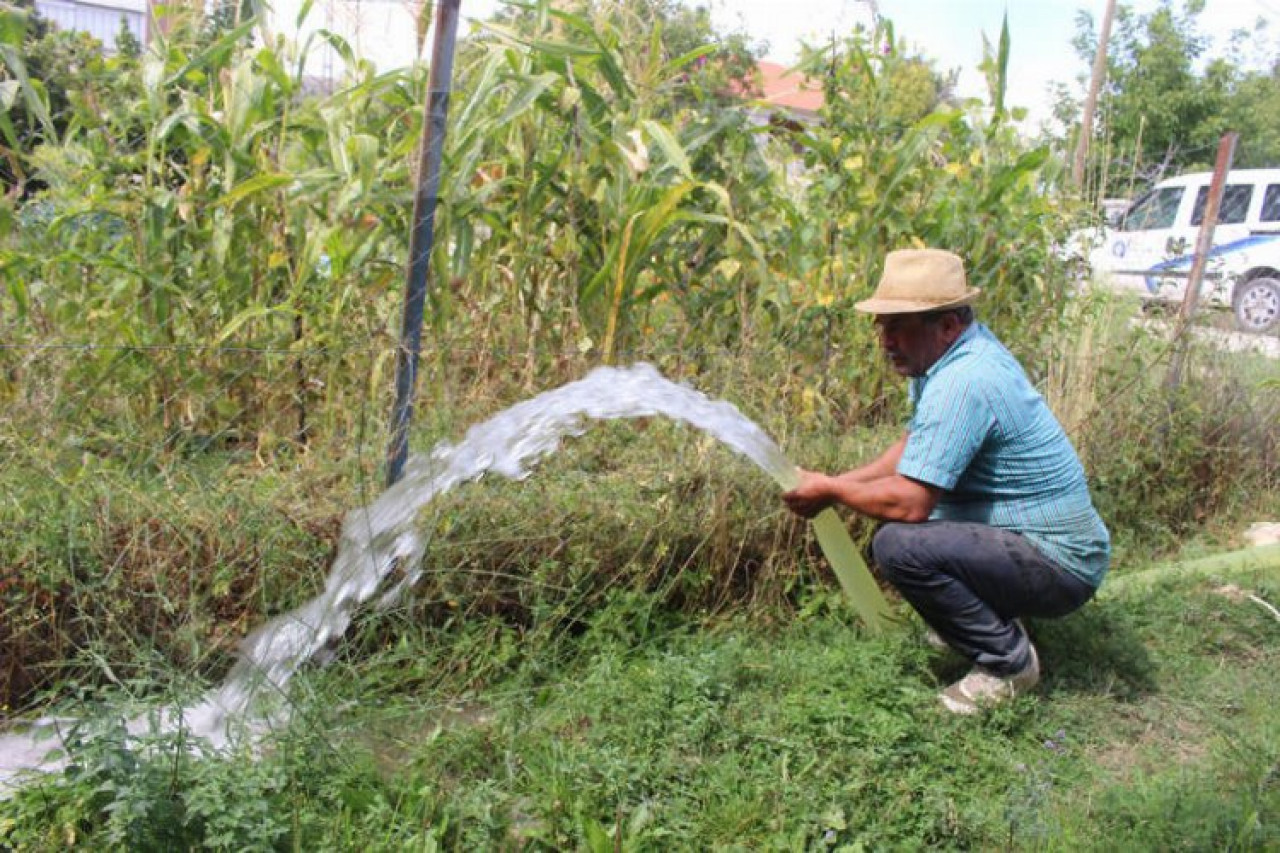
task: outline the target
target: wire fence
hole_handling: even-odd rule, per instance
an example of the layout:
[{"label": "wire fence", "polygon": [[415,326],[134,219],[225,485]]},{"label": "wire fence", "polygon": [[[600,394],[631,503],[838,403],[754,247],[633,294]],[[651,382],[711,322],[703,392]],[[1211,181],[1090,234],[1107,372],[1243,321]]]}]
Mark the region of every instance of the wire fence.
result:
[{"label": "wire fence", "polygon": [[[363,460],[376,459],[385,447],[393,390],[394,345],[302,348],[205,345],[138,345],[51,339],[32,343],[0,343],[0,399],[6,408],[0,419],[0,438],[8,448],[55,452],[60,447],[125,456],[147,465],[173,452],[251,450],[263,463],[273,452],[348,444]],[[422,435],[465,426],[465,420],[487,416],[532,394],[579,377],[604,362],[598,353],[574,349],[534,352],[522,348],[447,346],[424,351],[418,379],[414,448],[421,449]],[[610,363],[650,362],[671,378],[689,381],[711,395],[727,397],[759,417],[777,416],[778,395],[792,395],[810,410],[884,407],[896,392],[882,382],[876,399],[840,397],[839,380],[803,354],[774,346],[761,359],[729,347],[637,347],[613,352]]]},{"label": "wire fence", "polygon": [[[43,470],[70,470],[94,456],[145,469],[190,459],[198,454],[230,454],[261,466],[296,465],[309,455],[345,460],[376,479],[388,444],[396,349],[391,345],[299,348],[231,345],[138,345],[51,339],[29,343],[0,343],[0,451],[11,465],[38,461]],[[793,436],[901,423],[906,411],[902,384],[883,370],[866,380],[875,352],[839,352],[827,362],[788,346],[760,348],[640,346],[615,352],[611,363],[651,362],[666,376],[735,404],[784,445]],[[534,394],[578,378],[603,362],[598,353],[573,349],[534,353],[518,348],[448,346],[426,348],[419,373],[410,450],[421,451]],[[1134,350],[1130,357],[1149,363],[1100,396],[1098,379],[1116,370],[1113,353],[1085,348],[1055,353],[1040,366],[1039,384],[1072,436],[1082,438],[1099,412],[1143,382],[1145,373],[1158,372],[1169,345],[1155,333],[1146,352]]]},{"label": "wire fence", "polygon": [[[6,535],[0,543],[0,703],[20,708],[66,680],[127,682],[132,673],[154,673],[155,662],[214,678],[223,670],[240,636],[266,617],[319,591],[332,561],[344,514],[374,501],[382,487],[396,349],[384,346],[313,348],[133,345],[50,339],[0,346],[0,517]],[[549,589],[572,588],[578,562],[605,558],[579,553],[573,530],[583,521],[573,508],[527,505],[547,500],[545,489],[532,496],[512,493],[488,502],[498,519],[484,518],[482,508],[453,503],[444,511],[456,534],[436,558],[439,585],[416,606],[441,609],[438,621],[448,621],[451,605],[490,613],[522,611]],[[629,500],[662,502],[666,510],[635,508],[596,520],[599,532],[581,539],[617,550],[606,561],[615,573],[643,572],[646,559],[681,567],[697,561],[762,564],[749,540],[771,541],[752,509],[733,524],[715,522],[730,502],[707,478],[732,455],[687,451],[685,439],[656,443],[657,460],[616,464],[679,495],[686,507],[645,488]],[[601,361],[597,354],[574,351],[536,353],[537,373],[529,374],[529,352],[514,348],[428,347],[422,360],[412,449],[419,453],[538,391],[581,377]],[[779,351],[780,361],[765,366],[726,349],[634,349],[616,352],[614,362],[646,361],[767,421],[780,411],[775,394],[803,394],[804,360]],[[637,512],[658,520],[650,531],[621,530]],[[607,574],[583,588],[595,595],[617,583]],[[708,530],[740,529],[741,536],[707,542]],[[738,569],[731,569],[717,599],[730,600]],[[548,564],[563,566],[564,578],[545,576]],[[785,444],[781,420],[765,425]],[[439,566],[466,566],[454,577]],[[599,470],[598,455],[583,462]]]},{"label": "wire fence", "polygon": [[[331,564],[344,514],[377,498],[382,488],[397,349],[383,334],[362,345],[307,347],[128,343],[0,326],[0,595],[0,702],[23,703],[64,678],[122,680],[154,660],[217,677],[244,631],[319,590]],[[804,571],[797,535],[753,472],[735,480],[728,452],[693,452],[689,438],[662,436],[638,426],[636,442],[618,441],[565,454],[559,482],[549,477],[478,504],[442,504],[433,588],[418,601],[440,625],[467,608],[523,620],[557,589],[577,589],[585,571],[611,567],[567,606],[577,620],[617,588],[653,589],[655,578],[685,578],[670,585],[676,606],[699,606],[788,594]],[[1243,482],[1274,485],[1279,400],[1238,364],[1207,354],[1195,363],[1216,378],[1211,402],[1187,423],[1162,421],[1163,406],[1136,400],[1161,372],[1167,337],[1134,338],[1122,361],[1111,347],[1067,337],[1027,364],[1081,449],[1117,520],[1136,525],[1154,517],[1180,519],[1228,501]],[[829,348],[777,340],[727,346],[638,345],[613,352],[613,363],[649,362],[667,376],[738,406],[800,464],[833,470],[868,457],[907,413],[901,380],[877,364],[874,347],[834,337]],[[411,449],[419,453],[521,400],[586,374],[605,359],[593,348],[461,343],[439,331],[428,337],[420,369]],[[583,512],[569,505],[598,488],[612,490]]]}]

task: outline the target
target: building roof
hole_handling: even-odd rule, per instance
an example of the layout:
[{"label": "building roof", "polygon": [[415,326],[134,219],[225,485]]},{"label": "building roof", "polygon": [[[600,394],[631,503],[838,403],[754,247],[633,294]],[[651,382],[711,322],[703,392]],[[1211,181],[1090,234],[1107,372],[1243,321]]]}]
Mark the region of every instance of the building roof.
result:
[{"label": "building roof", "polygon": [[810,118],[815,117],[824,102],[822,87],[819,81],[807,80],[803,75],[792,72],[784,65],[760,60],[757,64],[760,75],[761,100],[770,105],[783,108]]}]

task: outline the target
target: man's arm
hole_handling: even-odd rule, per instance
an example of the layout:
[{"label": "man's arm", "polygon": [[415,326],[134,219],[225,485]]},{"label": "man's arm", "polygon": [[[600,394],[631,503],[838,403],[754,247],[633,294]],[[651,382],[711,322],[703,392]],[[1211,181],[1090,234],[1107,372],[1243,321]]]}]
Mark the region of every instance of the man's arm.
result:
[{"label": "man's arm", "polygon": [[896,473],[897,466],[906,446],[907,435],[905,434],[877,458],[868,464],[838,475],[839,479],[847,479],[854,482],[877,480]]},{"label": "man's arm", "polygon": [[864,515],[884,521],[920,522],[926,520],[936,505],[942,493],[940,488],[899,475],[896,470],[907,440],[905,435],[873,462],[834,477],[801,469],[801,483],[797,488],[783,495],[783,500],[792,511],[808,519],[832,504],[842,504]]}]

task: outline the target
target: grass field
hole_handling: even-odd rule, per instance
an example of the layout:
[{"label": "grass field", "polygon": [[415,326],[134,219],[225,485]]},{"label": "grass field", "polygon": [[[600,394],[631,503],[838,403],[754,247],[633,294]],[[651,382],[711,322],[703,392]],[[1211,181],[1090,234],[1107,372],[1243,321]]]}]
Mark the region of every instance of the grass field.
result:
[{"label": "grass field", "polygon": [[482,622],[434,634],[414,625],[409,611],[373,654],[350,655],[301,679],[294,722],[259,760],[194,758],[174,734],[127,746],[109,732],[85,749],[67,778],[39,780],[0,808],[0,839],[20,850],[75,844],[150,850],[195,845],[243,849],[920,849],[1273,849],[1280,841],[1280,682],[1280,621],[1261,602],[1280,601],[1280,577],[1253,569],[1125,585],[1064,620],[1031,623],[1046,670],[1040,691],[979,718],[954,718],[940,709],[934,693],[964,670],[961,660],[923,644],[917,623],[877,639],[863,636],[833,592],[821,592],[787,618],[690,620],[662,614],[641,596],[622,597],[594,615],[581,635],[522,639],[516,632]]}]

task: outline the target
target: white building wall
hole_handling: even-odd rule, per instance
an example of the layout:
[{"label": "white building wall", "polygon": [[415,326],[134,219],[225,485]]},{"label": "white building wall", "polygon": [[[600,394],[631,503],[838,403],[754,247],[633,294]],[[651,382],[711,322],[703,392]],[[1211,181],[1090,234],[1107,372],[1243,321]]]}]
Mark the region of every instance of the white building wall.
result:
[{"label": "white building wall", "polygon": [[141,43],[147,43],[147,17],[145,0],[97,0],[93,2],[82,2],[78,0],[36,0],[37,12],[60,29],[86,32],[101,41],[107,51],[112,51],[123,20],[135,38]]},{"label": "white building wall", "polygon": [[[276,0],[267,3],[266,32],[272,37],[280,34],[300,47],[311,40],[306,75],[325,80],[337,80],[343,75],[342,60],[319,36],[320,31],[327,30],[346,40],[358,57],[372,61],[380,71],[409,66],[419,59],[416,17],[421,4],[420,0],[317,0],[301,22],[298,17],[304,4],[302,0]],[[35,0],[38,12],[60,29],[83,31],[97,38],[110,53],[123,20],[136,38],[145,45],[149,41],[147,0]]]},{"label": "white building wall", "polygon": [[[271,36],[282,35],[300,46],[311,42],[305,74],[310,77],[330,81],[338,80],[343,74],[343,60],[319,36],[320,31],[326,30],[346,39],[357,57],[373,62],[380,72],[408,66],[419,60],[416,18],[420,4],[411,0],[317,0],[304,20],[298,21],[303,0],[277,0],[272,5],[267,30]],[[424,50],[431,50],[428,42]]]}]

